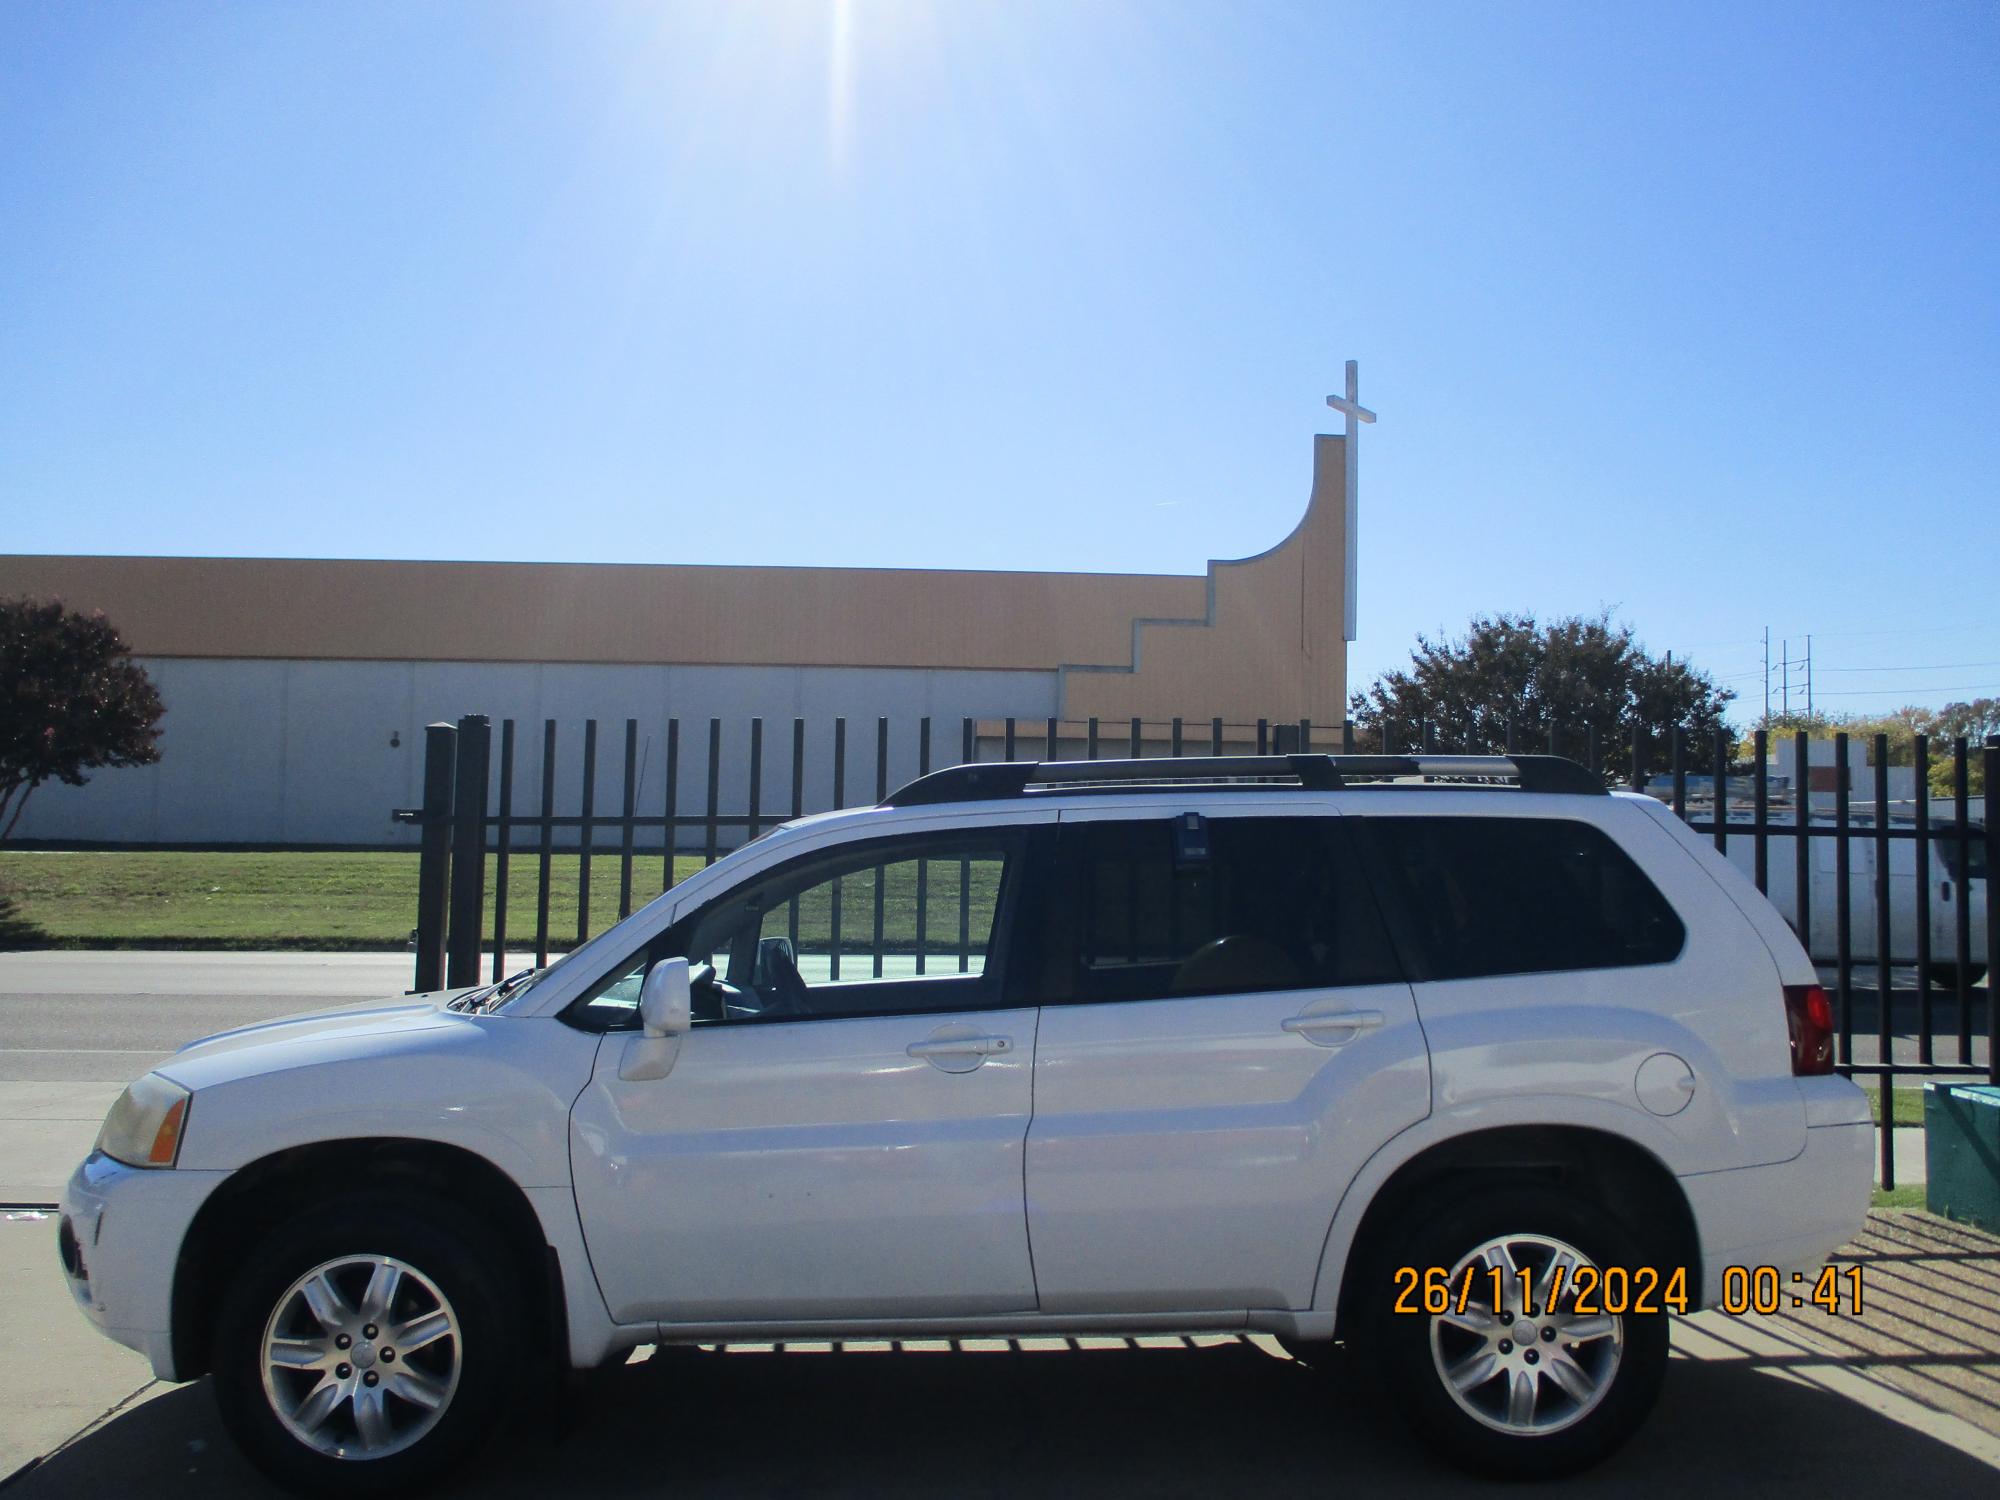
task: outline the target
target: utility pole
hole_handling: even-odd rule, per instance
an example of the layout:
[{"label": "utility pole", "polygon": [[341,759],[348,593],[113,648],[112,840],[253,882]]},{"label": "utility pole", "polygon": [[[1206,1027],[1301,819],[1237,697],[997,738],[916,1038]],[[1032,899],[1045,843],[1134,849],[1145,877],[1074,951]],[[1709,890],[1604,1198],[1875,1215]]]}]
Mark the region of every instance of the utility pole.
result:
[{"label": "utility pole", "polygon": [[1769,669],[1771,664],[1769,659],[1770,631],[1768,625],[1764,628],[1763,639],[1763,719],[1765,727],[1769,727],[1770,712]]},{"label": "utility pole", "polygon": [[1789,696],[1789,642],[1787,638],[1782,644],[1781,667],[1781,692],[1784,715],[1788,721],[1790,717]]},{"label": "utility pole", "polygon": [[1809,718],[1813,713],[1812,684],[1812,652],[1811,648],[1812,638],[1809,633],[1806,638],[1805,651],[1806,697],[1806,712]]}]

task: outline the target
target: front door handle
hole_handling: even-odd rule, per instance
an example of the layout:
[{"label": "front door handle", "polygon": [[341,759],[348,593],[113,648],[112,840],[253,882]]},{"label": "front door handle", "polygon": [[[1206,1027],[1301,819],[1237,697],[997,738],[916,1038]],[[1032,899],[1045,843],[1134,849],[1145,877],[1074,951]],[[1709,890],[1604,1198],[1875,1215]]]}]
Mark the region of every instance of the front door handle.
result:
[{"label": "front door handle", "polygon": [[1387,1018],[1379,1009],[1318,1013],[1310,1012],[1286,1018],[1280,1023],[1283,1031],[1303,1036],[1315,1045],[1334,1046],[1350,1041],[1362,1031],[1382,1026]]},{"label": "front door handle", "polygon": [[1012,1049],[1012,1039],[1006,1036],[982,1035],[981,1036],[930,1040],[913,1043],[906,1048],[907,1054],[914,1058],[984,1056],[1006,1053]]},{"label": "front door handle", "polygon": [[1006,1056],[1012,1052],[1014,1044],[1010,1036],[981,1033],[974,1024],[955,1022],[939,1027],[922,1040],[909,1044],[905,1050],[909,1056],[943,1072],[954,1074],[969,1074],[981,1069],[989,1057]]}]

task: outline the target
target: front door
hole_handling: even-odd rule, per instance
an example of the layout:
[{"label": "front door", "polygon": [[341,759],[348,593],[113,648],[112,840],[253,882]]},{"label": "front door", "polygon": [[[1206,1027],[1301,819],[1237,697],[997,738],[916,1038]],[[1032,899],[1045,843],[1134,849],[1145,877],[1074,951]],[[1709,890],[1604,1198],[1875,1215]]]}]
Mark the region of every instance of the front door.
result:
[{"label": "front door", "polygon": [[695,1020],[665,1078],[620,1077],[638,1037],[625,1030],[605,1035],[592,1081],[573,1109],[571,1142],[577,1199],[593,1267],[614,1319],[628,1323],[962,1315],[1032,1310],[1036,1305],[1023,1206],[1023,1150],[1031,1109],[1036,1010],[1002,1007],[1006,921],[1023,860],[1020,830],[979,835],[874,841],[792,861],[680,919],[652,949],[610,974],[593,1006],[632,1005],[648,963],[680,953],[715,973],[695,986]]},{"label": "front door", "polygon": [[1039,993],[1044,1000],[1035,1064],[1035,1115],[1028,1142],[1026,1195],[1042,1311],[1076,1313],[1307,1307],[1326,1234],[1341,1194],[1377,1147],[1430,1110],[1428,1055],[1410,991],[1393,959],[1374,901],[1331,816],[1161,816],[1158,808],[1066,812]]}]

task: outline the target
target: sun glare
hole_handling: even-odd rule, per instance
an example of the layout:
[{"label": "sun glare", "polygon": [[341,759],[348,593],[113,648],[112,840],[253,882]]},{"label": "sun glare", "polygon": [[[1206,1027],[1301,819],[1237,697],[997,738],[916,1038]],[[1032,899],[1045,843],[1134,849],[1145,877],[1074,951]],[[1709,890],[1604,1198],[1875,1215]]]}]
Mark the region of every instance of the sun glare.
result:
[{"label": "sun glare", "polygon": [[832,0],[831,34],[828,55],[829,76],[828,87],[829,114],[828,123],[829,158],[832,169],[837,173],[845,170],[848,149],[851,109],[853,0]]}]

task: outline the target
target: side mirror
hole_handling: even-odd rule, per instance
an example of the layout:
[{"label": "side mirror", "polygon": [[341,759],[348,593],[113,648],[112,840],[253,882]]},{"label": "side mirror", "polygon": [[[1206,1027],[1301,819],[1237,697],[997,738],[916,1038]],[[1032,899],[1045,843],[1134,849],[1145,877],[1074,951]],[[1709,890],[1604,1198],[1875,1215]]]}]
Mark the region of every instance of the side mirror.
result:
[{"label": "side mirror", "polygon": [[648,972],[643,982],[640,1000],[640,1013],[644,1034],[649,1037],[660,1038],[685,1034],[691,1027],[691,988],[689,963],[685,958],[669,958],[656,963]]}]

